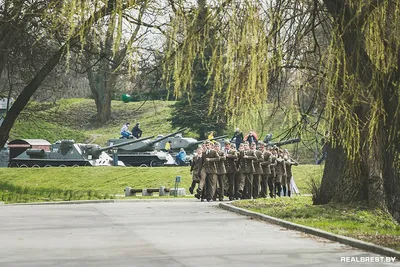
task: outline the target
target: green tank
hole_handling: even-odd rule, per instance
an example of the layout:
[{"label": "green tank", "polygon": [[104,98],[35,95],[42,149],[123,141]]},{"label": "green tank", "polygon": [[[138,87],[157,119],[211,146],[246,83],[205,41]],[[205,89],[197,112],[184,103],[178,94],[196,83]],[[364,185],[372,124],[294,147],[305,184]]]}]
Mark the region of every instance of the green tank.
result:
[{"label": "green tank", "polygon": [[[113,159],[105,152],[126,145],[143,141],[154,137],[148,137],[134,140],[124,140],[125,142],[105,147],[101,147],[95,144],[86,144],[76,143],[72,140],[62,140],[53,144],[47,149],[44,141],[40,143],[35,140],[31,141],[22,139],[13,141],[9,143],[10,153],[9,167],[45,167],[58,166],[62,167],[71,166],[113,166]],[[124,166],[123,162],[119,162],[118,166]]]},{"label": "green tank", "polygon": [[[160,150],[164,149],[167,142],[171,141],[171,146],[172,150],[174,153],[178,153],[180,149],[181,148],[182,148],[187,152],[185,153],[191,154],[197,149],[198,145],[199,145],[205,142],[207,140],[198,140],[193,138],[183,137],[181,136],[183,135],[176,135],[172,137],[169,137],[159,142],[156,148]],[[222,136],[220,136],[209,140],[211,141],[217,140],[222,140],[228,136],[226,135]]]},{"label": "green tank", "polygon": [[[161,135],[156,138],[152,140],[146,140],[139,142],[134,143],[127,145],[119,146],[117,151],[118,155],[118,159],[122,161],[127,166],[146,166],[151,167],[160,166],[164,166],[166,162],[170,159],[171,155],[165,151],[162,151],[159,147],[160,142],[178,134],[186,130],[185,128],[164,136]],[[116,139],[111,139],[107,141],[107,145],[109,146],[122,143],[128,139],[118,138]]]}]

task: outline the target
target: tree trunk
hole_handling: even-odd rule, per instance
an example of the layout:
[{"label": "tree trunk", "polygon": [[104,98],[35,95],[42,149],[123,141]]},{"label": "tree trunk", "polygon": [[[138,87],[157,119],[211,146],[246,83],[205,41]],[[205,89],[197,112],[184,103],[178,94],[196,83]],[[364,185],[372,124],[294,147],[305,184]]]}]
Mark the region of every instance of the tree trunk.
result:
[{"label": "tree trunk", "polygon": [[[362,103],[352,108],[359,124],[360,138],[360,147],[356,158],[351,160],[347,157],[343,147],[330,148],[321,184],[321,203],[328,203],[331,199],[347,203],[354,201],[367,201],[371,207],[387,208],[384,186],[384,178],[385,166],[383,158],[388,144],[384,139],[385,129],[382,122],[384,118],[380,118],[379,128],[372,144],[368,140],[371,107],[367,98],[371,95],[378,96],[385,93],[385,85],[379,88],[370,86],[373,73],[377,71],[371,62],[365,48],[365,35],[362,31],[365,19],[374,8],[364,9],[362,15],[341,0],[324,0],[328,11],[332,16],[339,30],[334,33],[340,36],[342,41],[346,60],[345,64],[338,63],[339,73],[354,77],[364,90],[358,101]],[[340,83],[346,78],[340,77],[336,90],[338,96],[347,94],[342,94],[345,87]],[[331,140],[340,145],[340,137],[333,135]],[[353,97],[347,97],[348,107],[352,106]],[[336,129],[340,129],[342,122],[337,120],[335,124]]]},{"label": "tree trunk", "polygon": [[98,119],[100,123],[105,123],[111,119],[111,103],[112,93],[115,87],[116,77],[111,76],[117,76],[112,74],[108,74],[109,71],[99,70],[94,73],[90,68],[88,71],[88,78],[90,87],[93,97],[95,101],[97,111]]}]

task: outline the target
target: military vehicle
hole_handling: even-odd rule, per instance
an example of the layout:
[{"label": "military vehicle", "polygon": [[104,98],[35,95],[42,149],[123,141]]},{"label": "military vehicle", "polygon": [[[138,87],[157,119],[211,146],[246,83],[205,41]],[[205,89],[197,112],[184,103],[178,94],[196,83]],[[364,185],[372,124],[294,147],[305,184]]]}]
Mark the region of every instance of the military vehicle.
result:
[{"label": "military vehicle", "polygon": [[[186,130],[185,128],[172,133],[165,136],[159,135],[156,139],[152,140],[148,140],[118,147],[118,158],[127,166],[148,166],[146,167],[164,166],[164,164],[168,162],[172,155],[158,148],[161,142]],[[126,139],[119,138],[117,139],[111,139],[106,142],[108,146],[119,144],[125,141]],[[165,148],[165,142],[164,145]]]},{"label": "military vehicle", "polygon": [[[9,143],[10,153],[9,167],[45,167],[58,166],[62,167],[71,166],[113,166],[113,159],[105,151],[111,150],[126,145],[143,141],[154,137],[153,136],[149,137],[126,141],[122,143],[109,146],[103,148],[95,144],[84,144],[76,143],[72,140],[61,140],[49,146],[46,144],[50,144],[46,140],[28,139],[23,139],[15,140]],[[119,162],[118,166],[124,166],[123,162]]]},{"label": "military vehicle", "polygon": [[[203,140],[199,141],[193,138],[181,137],[183,136],[179,134],[172,137],[170,137],[159,142],[157,146],[157,149],[162,150],[165,148],[165,144],[170,141],[171,141],[171,148],[174,153],[178,153],[181,147],[185,150],[187,154],[192,154],[197,148],[199,144],[201,144],[207,140]],[[221,140],[227,137],[227,135],[223,135],[225,136],[221,136],[210,139],[212,141],[217,140]]]}]

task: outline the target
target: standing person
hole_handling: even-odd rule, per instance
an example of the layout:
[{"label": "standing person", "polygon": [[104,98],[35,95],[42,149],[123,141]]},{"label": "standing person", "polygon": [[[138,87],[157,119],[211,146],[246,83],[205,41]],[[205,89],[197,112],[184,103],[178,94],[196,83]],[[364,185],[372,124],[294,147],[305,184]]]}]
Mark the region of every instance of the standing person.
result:
[{"label": "standing person", "polygon": [[255,171],[253,175],[253,198],[256,199],[259,197],[260,193],[260,186],[261,176],[263,173],[262,165],[261,165],[264,160],[263,156],[263,152],[259,149],[258,151],[256,148],[256,144],[254,143],[252,143],[251,147],[251,151],[255,152],[256,160],[254,160],[254,167]]},{"label": "standing person", "polygon": [[221,150],[221,146],[219,142],[214,143],[214,147],[219,156],[219,161],[216,162],[217,174],[217,193],[213,196],[215,201],[218,195],[219,201],[223,201],[225,189],[225,183],[226,169],[225,164],[226,158],[225,153]]},{"label": "standing person", "polygon": [[244,142],[244,151],[241,151],[240,156],[240,166],[243,177],[245,181],[244,191],[243,194],[244,194],[243,198],[247,199],[251,199],[251,198],[253,194],[253,175],[255,172],[254,164],[253,161],[257,159],[255,152],[250,150],[249,144],[248,142]]},{"label": "standing person", "polygon": [[235,145],[230,145],[230,142],[226,142],[224,151],[226,159],[226,167],[228,182],[228,196],[230,201],[234,200],[235,196],[236,189],[235,186],[235,176],[238,170],[237,167],[237,159],[238,157],[237,152],[235,148]]},{"label": "standing person", "polygon": [[271,174],[268,179],[268,185],[270,192],[270,196],[271,198],[275,198],[276,196],[276,170],[277,160],[276,162],[277,156],[277,151],[275,148],[271,148],[273,149],[270,149],[271,154],[270,159],[270,166]]},{"label": "standing person", "polygon": [[210,140],[214,139],[214,133],[215,132],[211,131],[208,136],[208,140]]},{"label": "standing person", "polygon": [[180,152],[176,155],[176,163],[180,166],[186,166],[186,153],[184,149],[182,148],[180,148]]},{"label": "standing person", "polygon": [[[215,193],[216,189],[217,177],[217,170],[215,162],[219,161],[219,157],[218,153],[214,150],[213,151],[211,141],[207,140],[205,144],[206,144],[206,150],[202,152],[202,157],[200,167],[200,169],[204,168],[204,170],[207,176],[206,177],[206,197],[209,202],[213,200]],[[199,185],[198,194],[198,196],[201,196],[202,192]]]},{"label": "standing person", "polygon": [[235,140],[236,149],[238,152],[240,144],[242,143],[244,138],[243,134],[240,130],[239,128],[236,128],[235,132],[233,136],[230,141],[231,142],[232,142],[234,138]]},{"label": "standing person", "polygon": [[196,184],[200,184],[200,177],[199,172],[201,157],[202,151],[201,147],[197,147],[199,148],[195,151],[193,158],[190,169],[190,172],[192,176],[192,183],[189,189],[189,191],[192,195]]},{"label": "standing person", "polygon": [[285,197],[286,195],[286,175],[287,177],[285,161],[283,156],[283,152],[279,150],[278,151],[278,156],[276,160],[277,164],[275,168],[276,170],[276,193],[280,198],[282,188],[283,186],[283,193]]},{"label": "standing person", "polygon": [[123,139],[124,138],[130,138],[131,136],[131,132],[129,132],[129,129],[130,123],[128,122],[122,126],[120,133]]},{"label": "standing person", "polygon": [[133,127],[132,131],[132,135],[136,137],[137,138],[141,138],[142,134],[142,130],[140,128],[140,124],[139,122]]},{"label": "standing person", "polygon": [[297,162],[291,158],[289,152],[287,151],[286,150],[284,156],[286,167],[286,174],[287,172],[286,184],[288,191],[288,197],[291,197],[291,189],[292,171],[292,167],[293,165],[297,166],[298,164],[298,162]]},{"label": "standing person", "polygon": [[173,152],[172,147],[172,143],[173,142],[169,141],[167,143],[166,141],[165,148],[166,152],[171,153]]},{"label": "standing person", "polygon": [[260,196],[264,198],[268,197],[267,196],[267,192],[268,178],[269,177],[271,173],[270,166],[270,153],[266,150],[265,145],[263,142],[260,142],[260,150],[262,154],[262,157],[263,159],[261,163],[262,171],[260,185],[261,183],[261,189]]},{"label": "standing person", "polygon": [[244,198],[245,174],[244,176],[243,170],[244,172],[244,163],[243,165],[244,157],[244,147],[245,147],[244,143],[239,144],[239,149],[237,153],[237,162],[236,160],[237,167],[237,171],[235,175],[235,197],[236,199],[240,199]]},{"label": "standing person", "polygon": [[250,145],[253,143],[257,144],[258,142],[257,138],[255,137],[253,131],[250,131],[246,139],[246,140],[249,144]]}]

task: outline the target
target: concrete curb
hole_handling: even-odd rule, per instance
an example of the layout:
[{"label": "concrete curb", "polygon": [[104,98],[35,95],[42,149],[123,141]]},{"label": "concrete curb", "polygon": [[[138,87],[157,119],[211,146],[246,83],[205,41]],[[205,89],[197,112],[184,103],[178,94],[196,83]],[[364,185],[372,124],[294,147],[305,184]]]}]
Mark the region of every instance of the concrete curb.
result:
[{"label": "concrete curb", "polygon": [[270,216],[236,207],[230,204],[220,203],[219,206],[221,208],[242,215],[248,216],[252,218],[269,222],[269,223],[279,225],[286,228],[298,231],[317,236],[347,245],[367,251],[383,255],[390,257],[396,257],[398,261],[400,258],[400,252],[392,249],[380,246],[370,243],[336,234],[331,233],[321,230],[306,226],[305,226],[290,222]]},{"label": "concrete curb", "polygon": [[[169,202],[190,201],[194,202],[198,199],[193,199],[182,197],[179,197],[175,198],[167,198],[137,199],[115,199],[93,200],[79,200],[69,201],[47,202],[40,202],[20,203],[4,204],[4,202],[2,203],[6,206],[10,206],[31,205],[58,205],[79,204],[88,204],[109,203],[121,203],[142,202]],[[0,205],[2,205],[1,203],[0,201]]]}]

